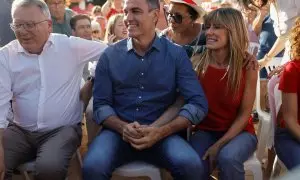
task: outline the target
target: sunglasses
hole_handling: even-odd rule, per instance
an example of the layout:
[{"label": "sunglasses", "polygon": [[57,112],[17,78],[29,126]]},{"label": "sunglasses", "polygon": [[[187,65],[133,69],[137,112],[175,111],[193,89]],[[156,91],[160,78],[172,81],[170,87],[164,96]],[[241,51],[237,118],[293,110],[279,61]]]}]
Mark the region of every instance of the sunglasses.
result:
[{"label": "sunglasses", "polygon": [[172,13],[166,12],[166,16],[167,16],[169,22],[172,18],[177,24],[181,24],[184,18],[189,17],[191,17],[191,15],[184,16],[178,13]]}]

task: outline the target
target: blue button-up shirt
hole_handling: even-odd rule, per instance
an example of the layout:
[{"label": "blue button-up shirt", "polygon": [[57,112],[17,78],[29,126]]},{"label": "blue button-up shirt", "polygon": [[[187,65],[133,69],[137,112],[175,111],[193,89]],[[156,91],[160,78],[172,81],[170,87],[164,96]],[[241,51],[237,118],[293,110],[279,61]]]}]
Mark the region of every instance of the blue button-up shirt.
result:
[{"label": "blue button-up shirt", "polygon": [[128,122],[138,121],[141,124],[151,124],[161,116],[167,108],[175,102],[178,94],[177,88],[187,103],[181,108],[179,115],[187,118],[194,124],[198,124],[204,117],[207,113],[208,109],[207,101],[201,86],[198,81],[189,59],[184,49],[180,46],[173,44],[165,38],[156,36],[151,46],[147,52],[143,57],[139,56],[135,51],[133,47],[131,38],[123,40],[107,48],[100,58],[97,65],[95,75],[94,94],[94,118],[97,123],[101,123],[110,116],[116,115],[121,119]]}]

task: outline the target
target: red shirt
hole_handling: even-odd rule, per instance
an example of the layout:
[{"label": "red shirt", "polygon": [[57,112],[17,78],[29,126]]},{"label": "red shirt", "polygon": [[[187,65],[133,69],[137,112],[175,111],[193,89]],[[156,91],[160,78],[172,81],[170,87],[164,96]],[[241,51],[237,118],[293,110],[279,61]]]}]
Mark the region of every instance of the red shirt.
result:
[{"label": "red shirt", "polygon": [[[297,93],[298,111],[298,124],[300,124],[300,118],[299,120],[300,114],[299,104],[300,102],[300,60],[293,60],[295,61],[290,61],[285,67],[280,77],[279,87],[279,91],[280,90],[285,93]],[[284,128],[285,127],[285,123],[283,119],[281,119],[280,124],[280,126]]]},{"label": "red shirt", "polygon": [[111,8],[106,17],[107,19],[107,20],[112,16],[115,14],[123,13],[122,9],[119,13],[116,9],[112,8]]},{"label": "red shirt", "polygon": [[[244,91],[245,85],[245,74],[246,70],[244,68],[240,87],[237,95],[235,95],[227,89],[227,80],[228,76],[224,76],[226,72],[226,69],[218,69],[209,65],[204,76],[199,76],[199,80],[204,90],[205,94],[207,98],[209,107],[208,114],[204,120],[196,128],[200,130],[217,131],[222,131],[226,132],[231,126],[235,120],[237,116],[241,103]],[[255,134],[254,128],[251,115],[249,113],[249,122],[245,129],[245,131]]]}]

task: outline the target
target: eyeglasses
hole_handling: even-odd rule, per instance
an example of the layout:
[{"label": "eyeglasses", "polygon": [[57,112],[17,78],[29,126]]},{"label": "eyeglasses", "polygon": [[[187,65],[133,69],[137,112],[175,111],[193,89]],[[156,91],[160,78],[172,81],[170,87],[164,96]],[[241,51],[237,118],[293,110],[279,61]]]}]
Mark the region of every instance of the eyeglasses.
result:
[{"label": "eyeglasses", "polygon": [[36,25],[46,21],[49,21],[47,20],[42,20],[44,21],[36,22],[29,22],[31,23],[27,22],[29,23],[15,24],[11,23],[10,26],[13,31],[17,31],[22,27],[26,30],[30,31],[36,28]]},{"label": "eyeglasses", "polygon": [[172,18],[177,24],[181,24],[183,19],[187,17],[191,17],[191,15],[184,16],[178,13],[172,13],[166,12],[166,14],[169,22],[171,19]]}]

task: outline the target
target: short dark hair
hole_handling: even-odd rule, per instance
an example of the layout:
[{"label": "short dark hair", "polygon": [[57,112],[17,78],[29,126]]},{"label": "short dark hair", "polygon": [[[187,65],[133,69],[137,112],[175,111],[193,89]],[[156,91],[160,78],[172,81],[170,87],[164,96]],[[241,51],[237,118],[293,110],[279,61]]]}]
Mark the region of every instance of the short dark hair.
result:
[{"label": "short dark hair", "polygon": [[199,15],[197,11],[191,7],[189,6],[187,6],[188,10],[187,8],[189,14],[191,15],[191,19],[194,21],[198,19]]},{"label": "short dark hair", "polygon": [[78,20],[86,19],[90,21],[88,22],[91,22],[91,20],[89,16],[82,14],[76,14],[78,15],[74,15],[70,20],[70,25],[73,30],[75,30],[76,24]]}]

